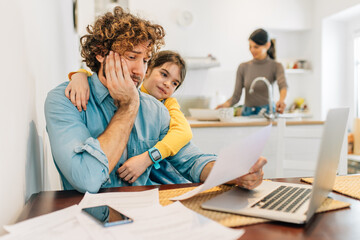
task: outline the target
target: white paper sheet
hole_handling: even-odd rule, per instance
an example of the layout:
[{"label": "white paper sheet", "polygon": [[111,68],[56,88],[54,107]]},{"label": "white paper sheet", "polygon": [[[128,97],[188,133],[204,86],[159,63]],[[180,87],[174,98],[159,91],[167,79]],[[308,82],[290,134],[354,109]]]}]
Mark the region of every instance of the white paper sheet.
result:
[{"label": "white paper sheet", "polygon": [[[28,240],[67,239],[77,239],[94,240],[98,239],[107,240],[123,239],[132,240],[167,239],[171,240],[184,239],[190,240],[201,239],[238,239],[245,231],[227,228],[188,209],[179,202],[163,207],[159,204],[149,205],[145,207],[136,206],[130,202],[140,196],[141,193],[132,192],[136,197],[129,196],[127,201],[123,200],[115,203],[116,199],[114,194],[92,194],[85,196],[82,202],[83,206],[81,207],[77,205],[32,219],[10,226],[11,233],[0,238],[5,240],[24,239]],[[80,209],[86,205],[90,206],[96,202],[104,205],[103,200],[108,201],[106,204],[111,204],[120,208],[124,208],[134,219],[134,223],[110,227],[104,227],[87,214],[82,212]],[[157,192],[157,189],[151,192]],[[148,196],[147,199],[153,198]]]},{"label": "white paper sheet", "polygon": [[82,208],[97,206],[102,205],[108,205],[122,213],[127,214],[129,210],[141,208],[150,206],[154,207],[155,206],[160,206],[159,199],[159,192],[157,188],[155,189],[137,192],[120,192],[100,193],[96,194],[86,193],[79,205]]},{"label": "white paper sheet", "polygon": [[45,227],[38,227],[34,229],[29,229],[25,231],[14,231],[7,235],[0,237],[1,240],[43,240],[53,239],[51,240],[75,239],[94,240],[93,236],[84,228],[78,223],[76,218],[73,217],[65,222],[60,223],[57,225],[52,224]]},{"label": "white paper sheet", "polygon": [[[159,201],[159,194],[158,189],[153,189],[151,190],[136,192],[122,192],[106,193],[94,194],[86,193],[79,205],[75,205],[55,212],[37,217],[12,225],[3,226],[5,230],[11,233],[15,233],[19,239],[24,233],[28,234],[29,238],[33,235],[36,238],[42,239],[42,233],[45,239],[48,235],[45,233],[51,232],[55,229],[64,225],[66,227],[67,222],[76,221],[80,214],[81,208],[102,205],[109,205],[121,212],[127,213],[128,210],[152,206],[160,206]],[[74,231],[74,235],[76,235],[76,231],[80,232],[84,230],[80,227],[77,230],[73,229],[70,231]]]},{"label": "white paper sheet", "polygon": [[20,232],[27,231],[39,227],[45,227],[54,225],[56,226],[71,219],[78,214],[81,210],[81,208],[102,205],[106,204],[111,206],[114,208],[126,209],[136,208],[148,206],[160,205],[159,202],[159,194],[158,189],[154,189],[145,191],[137,192],[122,192],[106,193],[94,194],[86,193],[79,206],[75,205],[52,213],[40,216],[12,225],[8,225],[4,226],[4,229],[9,232],[19,231]]},{"label": "white paper sheet", "polygon": [[67,208],[37,217],[11,225],[5,225],[4,228],[7,232],[25,232],[36,229],[37,228],[50,228],[53,226],[57,226],[74,218],[81,210],[77,205],[74,205]]},{"label": "white paper sheet", "polygon": [[244,232],[244,230],[237,230],[225,227],[212,220],[208,219],[184,206],[179,202],[176,202],[165,207],[146,208],[142,209],[134,210],[131,213],[135,216],[134,223],[115,227],[109,229],[114,236],[119,236],[124,230],[144,239],[151,240],[165,239],[170,240],[185,239],[189,240],[206,239],[220,239],[224,240],[229,239],[238,239]]},{"label": "white paper sheet", "polygon": [[[92,240],[96,240],[100,239],[105,240],[114,240],[119,238],[110,233],[107,229],[96,223],[92,224],[83,224],[79,221],[80,217],[79,216],[73,217],[64,222],[57,225],[51,224],[51,226],[41,226],[32,230],[28,229],[27,231],[16,231],[2,237],[0,237],[1,240],[49,240],[47,239],[56,240],[69,240],[73,239]],[[138,237],[129,232],[125,230],[121,234],[121,238],[133,240],[143,240],[143,237]],[[79,212],[78,215],[81,215],[85,213]]]},{"label": "white paper sheet", "polygon": [[269,137],[270,136],[271,124],[242,139],[234,143],[229,146],[223,148],[220,152],[211,172],[206,180],[203,184],[196,188],[182,195],[173,198],[170,200],[183,200],[191,197],[201,192],[222,184],[234,179],[240,176],[247,174],[252,166],[253,166],[260,156]]}]

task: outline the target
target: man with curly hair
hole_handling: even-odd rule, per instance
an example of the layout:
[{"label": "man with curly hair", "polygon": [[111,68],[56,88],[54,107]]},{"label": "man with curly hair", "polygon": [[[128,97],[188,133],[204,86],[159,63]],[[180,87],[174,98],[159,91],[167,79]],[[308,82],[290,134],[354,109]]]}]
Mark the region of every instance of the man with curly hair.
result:
[{"label": "man with curly hair", "polygon": [[[88,33],[81,38],[81,55],[89,68],[95,73],[88,78],[90,87],[89,98],[86,111],[79,112],[75,106],[65,97],[64,92],[68,82],[63,83],[48,93],[45,105],[45,115],[54,161],[62,180],[64,189],[75,189],[81,192],[98,192],[100,188],[134,185],[169,184],[195,182],[201,182],[206,179],[216,159],[214,154],[204,154],[190,142],[174,156],[163,160],[157,158],[156,153],[151,157],[154,163],[158,164],[156,169],[151,166],[131,184],[120,178],[115,171],[128,159],[144,152],[151,148],[166,135],[169,127],[170,116],[163,104],[151,96],[140,92],[137,88],[144,78],[147,67],[147,62],[156,51],[163,45],[164,31],[161,26],[142,19],[124,11],[121,7],[116,7],[113,13],[109,12],[97,19],[93,26],[87,28]],[[265,159],[260,158],[253,168],[255,172],[236,179],[234,183],[250,188],[257,186],[262,180],[262,166],[266,163]]]}]

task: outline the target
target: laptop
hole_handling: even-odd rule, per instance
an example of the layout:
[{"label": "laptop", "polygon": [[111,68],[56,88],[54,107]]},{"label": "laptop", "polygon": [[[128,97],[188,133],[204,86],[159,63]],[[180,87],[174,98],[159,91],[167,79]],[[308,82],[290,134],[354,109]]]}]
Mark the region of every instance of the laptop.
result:
[{"label": "laptop", "polygon": [[211,199],[201,204],[202,208],[206,209],[264,218],[280,221],[298,224],[303,224],[308,222],[318,208],[326,198],[333,187],[335,179],[348,119],[349,108],[336,108],[329,111],[326,119],[321,141],[320,150],[318,155],[316,171],[313,185],[296,184],[266,181],[263,181],[262,184],[253,190],[248,190],[240,188],[234,188],[229,191]]}]

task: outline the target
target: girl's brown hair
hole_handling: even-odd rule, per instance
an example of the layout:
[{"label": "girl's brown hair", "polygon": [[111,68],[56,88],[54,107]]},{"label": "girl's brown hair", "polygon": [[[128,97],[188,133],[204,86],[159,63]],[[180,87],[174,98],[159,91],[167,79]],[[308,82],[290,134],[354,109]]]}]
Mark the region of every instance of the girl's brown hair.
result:
[{"label": "girl's brown hair", "polygon": [[147,46],[149,51],[154,55],[164,43],[163,39],[165,35],[163,27],[159,25],[150,23],[149,21],[141,19],[125,11],[120,7],[115,7],[113,13],[108,12],[96,20],[93,26],[88,26],[87,29],[88,34],[85,35],[80,38],[81,50],[81,55],[84,59],[83,60],[90,69],[95,72],[98,72],[101,64],[97,61],[96,56],[99,55],[104,57],[111,51],[118,52],[121,56],[126,51],[132,50],[138,44],[150,41],[150,44]]},{"label": "girl's brown hair", "polygon": [[165,50],[166,51],[161,51],[155,54],[150,60],[148,64],[148,73],[151,74],[152,70],[157,67],[161,67],[163,64],[167,63],[171,63],[175,64],[179,67],[180,71],[180,82],[176,89],[182,84],[185,78],[186,74],[186,64],[183,58],[177,53],[173,51]]}]

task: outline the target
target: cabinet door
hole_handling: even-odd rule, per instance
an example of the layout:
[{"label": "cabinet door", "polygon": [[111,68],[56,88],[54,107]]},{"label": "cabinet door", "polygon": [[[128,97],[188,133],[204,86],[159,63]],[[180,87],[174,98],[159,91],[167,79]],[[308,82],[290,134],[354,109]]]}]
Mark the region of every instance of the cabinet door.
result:
[{"label": "cabinet door", "polygon": [[[295,125],[287,126],[278,122],[277,126],[273,126],[269,139],[265,146],[262,156],[266,157],[268,161],[264,168],[264,178],[270,178],[293,177],[308,177],[314,175],[320,146],[323,128],[323,124],[311,125]],[[216,127],[192,128],[193,134],[192,142],[200,148],[204,153],[213,153],[218,154],[223,147],[241,139],[262,128],[262,126],[257,127]],[[344,142],[339,165],[339,174],[346,174],[347,170],[346,142]],[[234,159],[234,161],[241,161],[241,155],[238,159]]]},{"label": "cabinet door", "polygon": [[[220,150],[224,147],[252,134],[264,126],[253,126],[251,127],[210,127],[192,128],[193,133],[193,137],[192,142],[199,147],[202,151],[206,153],[210,153],[219,154]],[[264,178],[272,178],[276,177],[276,163],[275,159],[276,155],[276,150],[277,138],[276,127],[272,127],[271,133],[269,139],[266,144],[263,151],[262,155],[266,157],[268,161],[264,168]],[[233,161],[241,161],[241,155],[239,158]]]}]

